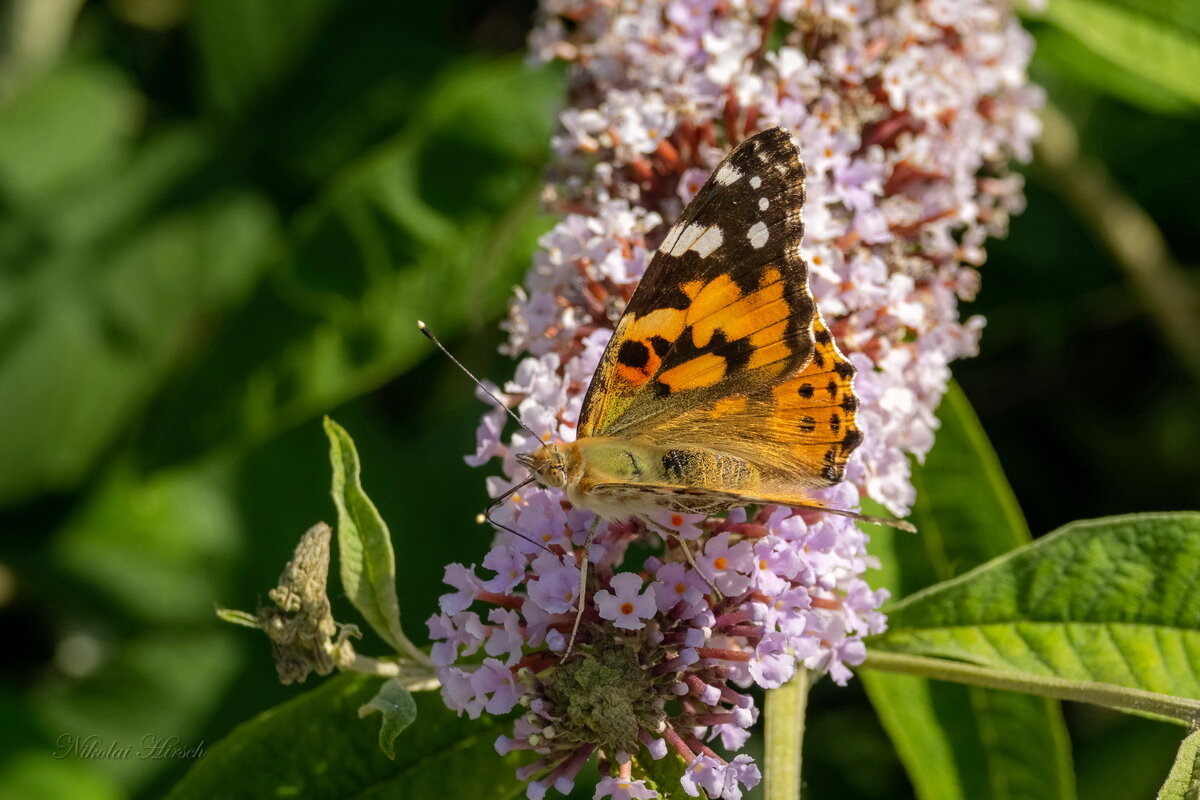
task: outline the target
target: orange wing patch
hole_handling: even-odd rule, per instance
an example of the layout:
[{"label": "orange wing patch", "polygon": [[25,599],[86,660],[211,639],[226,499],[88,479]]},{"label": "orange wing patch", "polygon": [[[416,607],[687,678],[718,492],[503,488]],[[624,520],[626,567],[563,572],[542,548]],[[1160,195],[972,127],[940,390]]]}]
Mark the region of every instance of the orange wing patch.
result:
[{"label": "orange wing patch", "polygon": [[628,317],[623,319],[614,336],[624,339],[616,353],[616,376],[628,387],[639,388],[657,374],[662,369],[662,358],[684,330],[686,323],[685,313],[678,309],[665,308],[657,310],[639,318]]},{"label": "orange wing patch", "polygon": [[[831,485],[843,479],[847,459],[863,438],[855,420],[859,402],[853,392],[854,367],[837,349],[835,341],[818,314],[812,324],[814,348],[810,358],[800,369],[777,384],[717,398],[703,406],[669,417],[641,436],[661,447],[701,444],[754,464],[762,479],[757,496],[799,502],[804,491]],[[697,488],[720,489],[714,486]]]},{"label": "orange wing patch", "polygon": [[725,378],[728,367],[728,361],[721,356],[710,353],[703,353],[656,375],[657,382],[666,387],[669,392],[674,393],[687,390],[710,387]]},{"label": "orange wing patch", "polygon": [[854,367],[838,350],[829,331],[818,314],[814,321],[814,351],[812,359],[800,372],[772,389],[774,411],[770,417],[770,429],[798,460],[816,471],[831,484],[842,481],[848,456],[861,443],[863,436],[856,423],[858,400],[853,391]]},{"label": "orange wing patch", "polygon": [[[643,316],[626,315],[613,335],[621,343],[604,357],[613,359],[610,370],[599,370],[608,374],[597,422],[618,418],[643,390],[655,397],[714,387],[739,373],[760,370],[754,381],[768,384],[778,377],[800,344],[795,337],[796,317],[792,303],[785,294],[785,279],[779,268],[769,266],[758,275],[757,287],[747,291],[728,274],[721,274],[706,282],[693,281],[681,287],[686,305],[682,308],[659,308]],[[590,425],[586,430],[581,426],[580,435],[592,435],[596,432]]]},{"label": "orange wing patch", "polygon": [[762,274],[757,291],[745,294],[728,275],[718,276],[699,291],[686,312],[686,322],[692,329],[692,338],[697,347],[707,347],[717,332],[723,332],[728,340],[760,336],[764,328],[763,321],[785,325],[790,311],[783,294],[782,278],[778,269],[768,267]]}]

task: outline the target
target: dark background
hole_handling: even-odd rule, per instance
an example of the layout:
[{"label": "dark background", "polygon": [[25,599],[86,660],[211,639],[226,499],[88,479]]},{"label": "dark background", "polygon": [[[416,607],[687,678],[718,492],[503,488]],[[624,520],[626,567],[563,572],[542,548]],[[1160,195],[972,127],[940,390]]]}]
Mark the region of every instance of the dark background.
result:
[{"label": "dark background", "polygon": [[[309,524],[334,518],[321,414],[330,413],[356,437],[364,465],[364,484],[393,529],[406,629],[422,641],[446,562],[480,560],[489,537],[472,519],[486,503],[482,473],[463,465],[482,409],[465,379],[416,334],[412,321],[424,317],[473,370],[500,381],[512,373],[496,324],[549,218],[539,216],[537,192],[562,87],[560,71],[522,66],[522,47],[534,10],[530,2],[407,3],[322,0],[123,0],[55,3],[63,19],[33,34],[9,8],[0,71],[0,640],[0,796],[155,797],[179,777],[187,762],[53,758],[63,734],[133,744],[150,734],[210,745],[238,723],[302,690],[278,685],[262,637],[216,622],[215,605],[254,609]],[[1200,217],[1197,96],[1050,23],[1030,22],[1040,44],[1032,70],[1054,109],[1045,154],[1026,169],[1028,205],[1006,240],[991,242],[979,300],[962,311],[988,317],[980,357],[955,365],[955,374],[982,420],[1036,535],[1076,519],[1135,511],[1195,508],[1200,475],[1200,341],[1186,335],[1200,320],[1196,299]],[[901,798],[911,791],[861,688],[816,687],[805,764],[812,797]],[[1148,797],[1166,772],[1180,730],[1071,706],[1080,797]],[[1155,21],[1195,45],[1200,36],[1194,13],[1168,5]],[[1132,220],[1153,235],[1133,243],[1120,226]],[[1056,145],[1074,131],[1079,154]]]}]

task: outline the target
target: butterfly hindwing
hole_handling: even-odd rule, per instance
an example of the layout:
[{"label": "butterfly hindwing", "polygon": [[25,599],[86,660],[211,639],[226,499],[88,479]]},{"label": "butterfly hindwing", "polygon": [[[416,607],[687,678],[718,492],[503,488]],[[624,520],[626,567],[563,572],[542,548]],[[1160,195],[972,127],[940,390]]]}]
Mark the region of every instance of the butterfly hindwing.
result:
[{"label": "butterfly hindwing", "polygon": [[577,436],[634,436],[654,427],[658,420],[668,419],[717,399],[779,382],[812,358],[815,307],[807,285],[807,268],[800,254],[804,169],[789,133],[774,128],[747,139],[721,163],[664,238],[604,352],[581,409]]},{"label": "butterfly hindwing", "polygon": [[[835,484],[844,478],[846,460],[863,439],[856,420],[858,401],[853,392],[854,367],[840,352],[818,313],[813,319],[814,345],[812,357],[802,368],[779,383],[721,397],[667,419],[642,434],[640,439],[667,452],[699,447],[713,452],[722,469],[712,480],[689,475],[664,484],[685,487],[734,490],[738,494],[756,500],[798,505],[803,498],[802,492]],[[746,463],[749,473],[731,487],[727,476],[736,472],[734,460]]]}]

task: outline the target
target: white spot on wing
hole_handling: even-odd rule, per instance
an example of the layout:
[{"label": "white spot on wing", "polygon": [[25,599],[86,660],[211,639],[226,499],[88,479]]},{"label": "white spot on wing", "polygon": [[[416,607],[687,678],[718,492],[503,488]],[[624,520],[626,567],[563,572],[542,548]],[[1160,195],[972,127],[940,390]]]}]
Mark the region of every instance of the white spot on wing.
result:
[{"label": "white spot on wing", "polygon": [[767,210],[769,206],[769,200],[765,197],[759,198],[759,209],[763,211]]},{"label": "white spot on wing", "polygon": [[677,224],[664,241],[662,249],[673,256],[679,257],[690,248],[703,232],[703,228],[695,223],[682,226]]},{"label": "white spot on wing", "polygon": [[757,189],[761,186],[762,181],[760,176],[756,175],[751,177],[749,182],[752,188]]},{"label": "white spot on wing", "polygon": [[722,185],[727,186],[735,182],[742,177],[742,173],[738,170],[725,162],[718,170],[715,176],[716,181]]},{"label": "white spot on wing", "polygon": [[720,229],[716,226],[711,226],[696,240],[691,249],[695,250],[699,254],[701,258],[706,258],[722,244],[723,240],[723,235]]},{"label": "white spot on wing", "polygon": [[747,235],[750,243],[753,248],[758,249],[764,246],[768,240],[769,234],[766,224],[760,220],[754,224],[749,230]]},{"label": "white spot on wing", "polygon": [[685,226],[678,233],[672,232],[664,242],[661,249],[675,257],[679,257],[690,250],[696,251],[701,258],[705,258],[718,248],[723,242],[723,234],[719,227],[713,226],[705,228],[698,224],[693,223]]}]

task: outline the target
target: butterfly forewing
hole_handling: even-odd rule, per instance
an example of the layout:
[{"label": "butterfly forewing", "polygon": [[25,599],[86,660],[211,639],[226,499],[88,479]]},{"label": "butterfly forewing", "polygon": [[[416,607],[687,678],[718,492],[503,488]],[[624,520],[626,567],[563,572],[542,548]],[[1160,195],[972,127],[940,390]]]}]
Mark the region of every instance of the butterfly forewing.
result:
[{"label": "butterfly forewing", "polygon": [[665,237],[634,294],[600,362],[581,409],[578,436],[636,436],[669,419],[727,397],[779,384],[812,358],[815,307],[807,286],[807,268],[800,254],[804,169],[789,133],[779,128],[758,133],[741,144],[721,163]]}]

